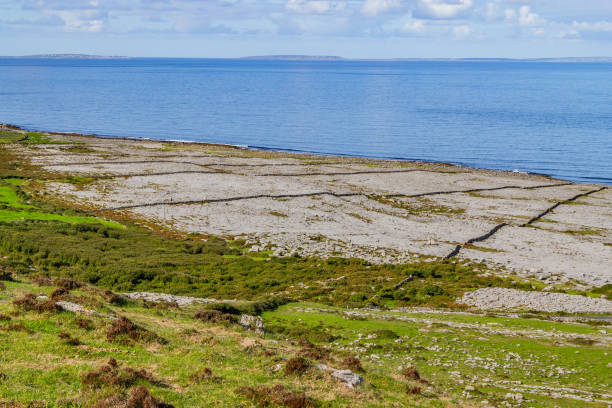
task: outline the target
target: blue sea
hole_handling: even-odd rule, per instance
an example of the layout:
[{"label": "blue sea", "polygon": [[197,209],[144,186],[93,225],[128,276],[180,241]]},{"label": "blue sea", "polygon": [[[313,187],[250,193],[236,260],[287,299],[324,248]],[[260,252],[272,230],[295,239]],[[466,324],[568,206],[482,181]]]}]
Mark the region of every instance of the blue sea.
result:
[{"label": "blue sea", "polygon": [[90,133],[110,137],[129,137],[209,142],[244,145],[256,148],[382,158],[449,162],[477,167],[541,173],[573,181],[612,184],[612,63],[460,62],[328,61],[272,61],[205,59],[28,59],[0,58],[0,121],[33,129]]}]

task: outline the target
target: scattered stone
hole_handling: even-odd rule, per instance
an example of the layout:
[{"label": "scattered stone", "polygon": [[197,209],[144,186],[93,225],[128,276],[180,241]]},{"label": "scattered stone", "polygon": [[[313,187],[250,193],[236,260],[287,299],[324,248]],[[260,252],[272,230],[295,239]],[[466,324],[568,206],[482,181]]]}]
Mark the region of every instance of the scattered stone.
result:
[{"label": "scattered stone", "polygon": [[339,370],[330,367],[324,364],[320,364],[315,367],[321,370],[330,372],[331,376],[344,382],[351,388],[355,388],[355,387],[363,382],[363,378],[359,375],[347,369]]},{"label": "scattered stone", "polygon": [[111,319],[116,319],[116,317],[109,315],[99,313],[90,309],[88,309],[78,304],[70,302],[64,301],[56,301],[55,305],[64,311],[71,312],[77,314],[85,314],[94,315]]},{"label": "scattered stone", "polygon": [[260,316],[254,316],[243,314],[240,320],[240,325],[244,327],[247,330],[252,330],[256,333],[260,335],[265,334],[265,328],[263,320]]},{"label": "scattered stone", "polygon": [[215,299],[207,298],[200,298],[185,296],[179,296],[161,293],[145,292],[133,292],[131,293],[123,293],[122,295],[132,299],[139,300],[137,299],[145,300],[151,302],[156,302],[175,303],[179,306],[187,306],[196,303],[202,303],[206,304],[219,302]]},{"label": "scattered stone", "polygon": [[346,383],[351,388],[355,387],[363,382],[363,378],[359,375],[347,369],[342,370],[334,370],[331,374],[331,376],[340,380]]},{"label": "scattered stone", "polygon": [[577,295],[572,295],[557,293],[530,292],[513,289],[499,288],[483,288],[475,291],[467,293],[457,301],[484,310],[505,310],[510,309],[529,310],[533,310],[551,313],[559,312],[574,313],[612,313],[612,301],[597,298],[593,298]]}]

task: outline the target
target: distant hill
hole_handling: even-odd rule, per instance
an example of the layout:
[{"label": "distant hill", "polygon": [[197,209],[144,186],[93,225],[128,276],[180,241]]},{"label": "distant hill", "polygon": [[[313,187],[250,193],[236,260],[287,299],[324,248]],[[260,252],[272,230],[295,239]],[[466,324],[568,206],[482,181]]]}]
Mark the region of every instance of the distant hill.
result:
[{"label": "distant hill", "polygon": [[337,56],[322,56],[300,55],[267,55],[265,56],[251,56],[243,57],[240,59],[261,60],[278,60],[293,61],[324,60],[345,60],[345,58]]},{"label": "distant hill", "polygon": [[102,56],[98,55],[78,54],[38,54],[36,55],[32,55],[9,57],[10,58],[55,58],[59,59],[64,58],[71,58],[92,59],[116,59],[121,58],[119,59],[131,58],[124,56]]}]

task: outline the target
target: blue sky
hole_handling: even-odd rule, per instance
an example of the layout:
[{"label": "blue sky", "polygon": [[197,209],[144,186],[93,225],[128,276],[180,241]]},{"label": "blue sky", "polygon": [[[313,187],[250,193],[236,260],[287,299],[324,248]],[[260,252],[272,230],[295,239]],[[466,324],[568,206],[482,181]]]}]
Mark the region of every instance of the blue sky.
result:
[{"label": "blue sky", "polygon": [[334,55],[362,58],[425,57],[549,57],[572,56],[612,56],[612,0],[0,0],[0,55],[20,55],[44,53],[78,53],[139,56],[196,57],[231,57],[268,54],[297,54]]}]

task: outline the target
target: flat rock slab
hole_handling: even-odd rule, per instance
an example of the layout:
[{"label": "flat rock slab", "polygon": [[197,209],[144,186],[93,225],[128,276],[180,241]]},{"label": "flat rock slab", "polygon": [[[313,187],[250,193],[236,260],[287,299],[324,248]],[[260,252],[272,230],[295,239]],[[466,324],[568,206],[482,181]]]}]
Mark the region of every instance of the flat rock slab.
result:
[{"label": "flat rock slab", "polygon": [[151,302],[158,302],[175,303],[179,306],[185,306],[190,305],[196,303],[205,303],[203,304],[214,303],[218,301],[216,299],[208,298],[201,298],[185,296],[178,296],[169,294],[148,292],[134,292],[130,293],[121,294],[131,299],[140,300],[145,300]]},{"label": "flat rock slab", "polygon": [[612,301],[599,298],[590,298],[585,296],[556,293],[522,291],[513,289],[499,288],[483,288],[475,291],[467,293],[457,301],[484,310],[505,310],[509,309],[530,310],[553,313],[557,312],[576,313],[612,313]]}]

